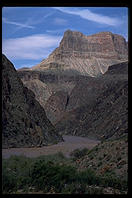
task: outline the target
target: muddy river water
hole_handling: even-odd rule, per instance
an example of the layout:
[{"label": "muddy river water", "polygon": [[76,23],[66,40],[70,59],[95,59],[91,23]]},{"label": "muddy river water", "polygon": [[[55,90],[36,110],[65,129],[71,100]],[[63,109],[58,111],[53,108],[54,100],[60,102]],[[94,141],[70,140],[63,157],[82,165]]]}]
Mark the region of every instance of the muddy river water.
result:
[{"label": "muddy river water", "polygon": [[32,157],[30,158],[37,157],[43,155],[45,155],[54,154],[58,152],[62,152],[66,157],[69,157],[70,153],[74,150],[78,148],[79,149],[86,148],[90,149],[97,145],[100,141],[98,140],[91,139],[86,137],[72,136],[65,135],[64,137],[63,135],[64,142],[61,142],[57,144],[53,145],[36,148],[18,148],[2,149],[2,157],[4,158],[8,158],[12,155],[16,155],[18,156],[23,155],[27,157]]}]

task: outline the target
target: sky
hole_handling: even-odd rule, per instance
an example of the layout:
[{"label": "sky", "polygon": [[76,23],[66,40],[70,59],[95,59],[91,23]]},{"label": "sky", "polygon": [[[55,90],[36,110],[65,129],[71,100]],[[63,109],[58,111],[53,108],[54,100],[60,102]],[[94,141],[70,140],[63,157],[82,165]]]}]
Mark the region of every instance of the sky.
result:
[{"label": "sky", "polygon": [[60,42],[63,37],[64,32],[68,29],[81,32],[86,35],[91,35],[100,32],[105,31],[109,31],[113,33],[122,35],[128,41],[128,7],[2,7],[2,53],[6,55],[9,60],[13,63],[16,69],[23,67],[30,67],[40,63],[43,59],[47,58],[50,53],[57,47],[58,47]]}]

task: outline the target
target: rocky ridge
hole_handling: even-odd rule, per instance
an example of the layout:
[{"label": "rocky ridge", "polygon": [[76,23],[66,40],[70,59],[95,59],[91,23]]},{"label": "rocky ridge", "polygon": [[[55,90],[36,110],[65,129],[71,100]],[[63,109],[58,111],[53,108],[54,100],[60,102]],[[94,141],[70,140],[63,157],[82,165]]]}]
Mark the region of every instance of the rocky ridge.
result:
[{"label": "rocky ridge", "polygon": [[2,58],[2,148],[19,147],[23,147],[42,146],[59,142],[63,141],[62,136],[58,135],[54,127],[51,123],[47,118],[44,110],[40,104],[36,101],[34,93],[24,86],[17,73],[12,63],[3,55]]},{"label": "rocky ridge", "polygon": [[48,58],[44,60],[39,64],[31,68],[31,70],[49,70],[53,72],[58,69],[61,71],[74,70],[84,75],[96,76],[100,74],[105,73],[110,65],[116,64],[127,60],[127,44],[125,40],[122,36],[115,34],[110,33],[112,32],[102,32],[88,36],[82,34],[82,33],[74,31],[68,30],[64,33],[64,34],[63,38],[60,43],[59,47],[54,50],[49,56]]},{"label": "rocky ridge", "polygon": [[[117,65],[109,67],[108,72],[102,76],[94,79],[96,83],[92,83],[92,79],[88,78],[86,82],[81,83],[79,82],[74,88],[70,96],[68,110],[63,115],[60,121],[55,125],[58,130],[64,134],[69,134],[81,136],[90,136],[101,139],[108,139],[110,138],[115,139],[125,135],[128,133],[128,120],[127,116],[128,112],[128,63],[127,62]],[[81,101],[82,95],[85,103]],[[94,94],[92,88],[96,90]],[[90,100],[91,97],[91,102]]]}]

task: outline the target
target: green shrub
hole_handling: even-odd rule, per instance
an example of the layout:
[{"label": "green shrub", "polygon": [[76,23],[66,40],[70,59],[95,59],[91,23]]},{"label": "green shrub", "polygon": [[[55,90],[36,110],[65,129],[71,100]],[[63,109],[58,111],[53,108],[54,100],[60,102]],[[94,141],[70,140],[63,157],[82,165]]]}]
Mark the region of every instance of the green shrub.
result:
[{"label": "green shrub", "polygon": [[102,187],[98,187],[98,188],[95,186],[88,186],[86,189],[85,194],[103,194],[103,188]]},{"label": "green shrub", "polygon": [[48,161],[52,161],[58,163],[63,161],[67,162],[65,161],[69,161],[64,155],[62,152],[58,152],[58,153],[50,155],[41,156],[36,158],[35,161],[42,160],[44,160],[48,162]]},{"label": "green shrub", "polygon": [[104,162],[100,161],[99,160],[98,167],[102,165],[103,163]]},{"label": "green shrub", "polygon": [[72,183],[70,184],[66,184],[62,190],[61,193],[66,194],[72,194],[76,193],[77,188],[75,184],[76,183]]},{"label": "green shrub", "polygon": [[86,155],[86,153],[87,155],[89,150],[86,148],[81,149],[83,150],[77,149],[75,149],[72,153],[71,151],[70,156],[74,158],[75,159],[81,158],[82,157]]},{"label": "green shrub", "polygon": [[108,187],[108,186],[111,187],[116,188],[120,190],[127,190],[128,186],[127,188],[127,181],[125,180],[120,179],[115,176],[115,175],[111,173],[107,173],[102,177],[101,182],[102,185],[103,183],[103,186]]},{"label": "green shrub", "polygon": [[14,190],[16,190],[17,183],[16,180],[14,173],[10,170],[9,170],[6,168],[2,170],[2,189],[3,193],[9,193],[13,191]]},{"label": "green shrub", "polygon": [[103,156],[105,158],[107,155],[105,152]]},{"label": "green shrub", "polygon": [[30,160],[27,159],[29,158],[18,156],[20,157],[14,156],[7,160],[3,160],[2,163],[2,184],[3,192],[8,192],[17,191],[17,189],[21,189],[30,184],[31,180],[30,173]]},{"label": "green shrub", "polygon": [[65,157],[63,153],[62,152],[58,152],[57,154],[58,158],[63,159],[65,159]]},{"label": "green shrub", "polygon": [[80,172],[78,172],[78,177],[77,175],[78,182],[83,183],[90,185],[92,185],[96,184],[97,180],[97,178],[95,174],[95,172],[90,169],[87,169],[87,170]]},{"label": "green shrub", "polygon": [[[59,163],[67,159],[63,159],[63,155],[61,153],[53,156],[41,157],[35,159],[31,159],[23,157],[12,157],[9,159],[2,161],[2,187],[3,193],[10,193],[17,192],[18,189],[22,189],[24,191],[28,191],[29,187],[35,187],[36,190],[42,190],[46,193],[52,192],[57,193],[76,193],[80,194],[83,193],[93,194],[97,194],[101,193],[102,187],[111,187],[116,188],[123,191],[127,189],[127,181],[116,177],[113,172],[107,172],[102,176],[96,175],[95,172],[90,169],[89,168],[83,171],[79,172],[75,167],[63,164],[65,163]],[[93,186],[98,186],[98,188]],[[54,160],[57,159],[57,163],[56,160]]]},{"label": "green shrub", "polygon": [[46,162],[43,160],[39,160],[34,164],[32,172],[32,182],[34,186],[38,189],[45,190],[45,186],[48,186],[50,190],[51,186],[53,186],[57,191],[61,191],[65,184],[70,183],[75,180],[76,170],[76,169],[70,166],[66,166],[66,165],[61,166],[57,164],[52,163],[49,161],[50,162]]}]

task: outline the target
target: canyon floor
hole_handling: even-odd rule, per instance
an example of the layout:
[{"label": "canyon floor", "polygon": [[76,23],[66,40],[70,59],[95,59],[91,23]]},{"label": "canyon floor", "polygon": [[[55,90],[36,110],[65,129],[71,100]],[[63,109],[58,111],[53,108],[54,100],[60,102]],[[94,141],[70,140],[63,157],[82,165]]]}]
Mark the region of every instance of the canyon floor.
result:
[{"label": "canyon floor", "polygon": [[46,146],[37,148],[18,148],[2,149],[2,157],[4,158],[8,158],[12,155],[18,155],[16,156],[24,155],[24,156],[33,158],[34,157],[38,157],[44,155],[54,154],[58,152],[62,152],[66,157],[69,157],[71,152],[76,149],[80,149],[85,148],[91,149],[95,146],[100,142],[99,140],[83,137],[76,136],[72,136],[64,135],[63,137],[64,141],[54,145]]}]

